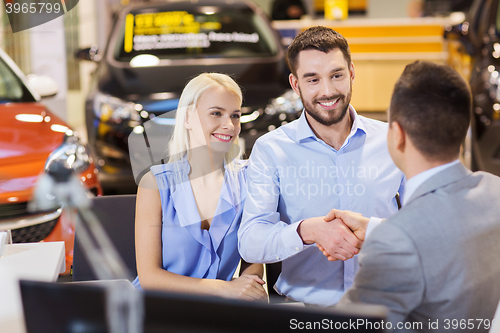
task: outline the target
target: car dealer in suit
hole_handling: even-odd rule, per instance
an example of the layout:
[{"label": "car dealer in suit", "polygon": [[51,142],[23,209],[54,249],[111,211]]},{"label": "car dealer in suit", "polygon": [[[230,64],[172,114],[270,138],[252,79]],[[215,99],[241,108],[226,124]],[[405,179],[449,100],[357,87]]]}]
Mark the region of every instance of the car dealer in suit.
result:
[{"label": "car dealer in suit", "polygon": [[[485,172],[471,172],[458,161],[461,144],[465,138],[470,119],[471,97],[468,86],[458,73],[449,67],[427,62],[416,62],[407,66],[395,86],[389,111],[388,149],[394,162],[406,174],[407,180],[402,209],[369,232],[359,255],[360,267],[355,277],[353,285],[340,300],[339,305],[359,302],[385,305],[389,309],[388,326],[396,331],[416,331],[427,332],[458,331],[477,332],[488,331],[500,298],[500,178]],[[353,227],[356,235],[361,238],[365,235],[367,218],[353,212],[332,210],[327,218],[339,217]]]}]

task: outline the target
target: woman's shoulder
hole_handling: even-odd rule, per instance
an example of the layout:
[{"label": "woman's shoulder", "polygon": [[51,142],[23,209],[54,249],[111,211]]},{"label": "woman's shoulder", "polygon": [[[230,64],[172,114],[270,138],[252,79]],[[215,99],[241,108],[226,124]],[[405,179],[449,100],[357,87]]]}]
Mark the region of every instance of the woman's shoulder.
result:
[{"label": "woman's shoulder", "polygon": [[[187,174],[189,173],[189,169],[186,170],[186,163],[172,162],[165,164],[155,165],[150,168],[150,172],[156,180],[159,190],[167,190],[171,192],[175,192],[178,185],[182,183],[187,181]],[[187,164],[188,169],[190,164]]]},{"label": "woman's shoulder", "polygon": [[190,166],[189,165],[189,164],[182,161],[178,161],[174,162],[170,162],[165,164],[154,165],[150,167],[150,169],[153,175],[159,177],[157,176],[163,175],[167,177],[168,177],[186,172],[185,168]]},{"label": "woman's shoulder", "polygon": [[158,189],[157,182],[154,173],[151,171],[150,171],[143,175],[138,184],[139,188],[152,189]]}]

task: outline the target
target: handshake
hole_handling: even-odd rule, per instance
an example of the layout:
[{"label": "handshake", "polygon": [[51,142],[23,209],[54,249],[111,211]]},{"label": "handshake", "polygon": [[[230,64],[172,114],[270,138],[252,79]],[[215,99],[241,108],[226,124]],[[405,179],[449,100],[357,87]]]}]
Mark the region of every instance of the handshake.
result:
[{"label": "handshake", "polygon": [[327,257],[329,261],[342,260],[344,261],[351,258],[358,253],[364,241],[369,218],[364,217],[360,214],[349,211],[344,211],[332,209],[325,217],[316,217],[303,220],[298,227],[297,232],[305,244],[316,244],[320,251]]}]

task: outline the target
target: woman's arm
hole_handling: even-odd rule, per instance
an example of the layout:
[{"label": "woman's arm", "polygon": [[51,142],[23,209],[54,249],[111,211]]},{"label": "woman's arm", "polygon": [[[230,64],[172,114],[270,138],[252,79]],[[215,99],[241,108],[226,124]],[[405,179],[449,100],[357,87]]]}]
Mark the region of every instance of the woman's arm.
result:
[{"label": "woman's arm", "polygon": [[245,275],[256,275],[262,279],[263,277],[264,268],[263,264],[252,264],[247,262],[242,259],[241,262],[240,272],[240,276]]},{"label": "woman's arm", "polygon": [[137,269],[141,286],[145,289],[157,289],[167,291],[202,294],[251,300],[263,299],[265,292],[262,286],[263,282],[259,277],[250,275],[231,281],[227,281],[212,279],[202,279],[189,277],[169,272],[162,268],[162,245],[161,236],[162,222],[161,199],[154,175],[150,172],[144,176],[139,185],[137,196],[135,229]]}]

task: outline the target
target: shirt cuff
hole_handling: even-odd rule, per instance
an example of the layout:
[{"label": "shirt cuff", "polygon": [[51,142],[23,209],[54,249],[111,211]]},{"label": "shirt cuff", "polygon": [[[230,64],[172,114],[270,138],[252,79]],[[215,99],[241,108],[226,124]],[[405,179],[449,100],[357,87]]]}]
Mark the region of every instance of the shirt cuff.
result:
[{"label": "shirt cuff", "polygon": [[384,219],[373,217],[371,217],[368,223],[368,224],[365,235],[365,241],[369,236],[373,229],[379,225],[383,220]]},{"label": "shirt cuff", "polygon": [[[285,257],[289,257],[298,253],[304,249],[304,244],[297,231],[298,227],[303,220],[296,222],[291,224],[285,227],[282,231],[281,235],[282,239],[285,249]],[[282,261],[285,258],[275,258]]]}]

